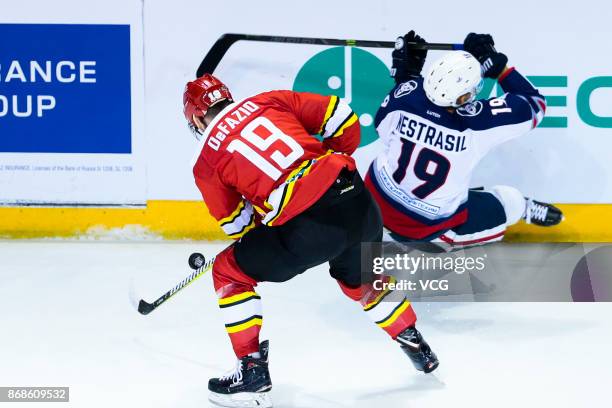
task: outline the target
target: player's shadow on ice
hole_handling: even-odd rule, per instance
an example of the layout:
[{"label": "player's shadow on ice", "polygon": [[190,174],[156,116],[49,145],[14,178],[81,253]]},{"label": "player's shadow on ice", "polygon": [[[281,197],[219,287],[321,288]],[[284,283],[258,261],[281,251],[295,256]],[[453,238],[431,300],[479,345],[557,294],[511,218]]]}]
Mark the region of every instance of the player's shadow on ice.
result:
[{"label": "player's shadow on ice", "polygon": [[319,393],[310,393],[292,384],[285,383],[281,384],[275,384],[272,396],[275,408],[313,408],[349,407],[353,408],[360,407],[387,406],[390,401],[400,401],[405,402],[415,398],[418,394],[444,389],[446,385],[434,375],[416,375],[411,383],[390,388],[381,388],[368,392],[356,395],[354,391],[345,389],[331,393],[326,397]]},{"label": "player's shadow on ice", "polygon": [[400,399],[404,401],[409,398],[414,399],[416,394],[419,393],[444,389],[447,385],[435,374],[420,374],[413,376],[413,382],[408,384],[391,388],[381,389],[357,395],[356,400],[368,400],[380,398],[388,398],[392,396],[396,398],[401,396],[398,394],[408,393],[405,399]]},{"label": "player's shadow on ice", "polygon": [[[470,332],[489,327],[498,327],[502,330],[498,333],[505,338],[509,331],[520,331],[522,338],[531,337],[536,338],[562,336],[566,335],[569,331],[581,331],[598,326],[596,322],[572,317],[554,316],[547,316],[544,320],[540,314],[530,316],[523,311],[517,312],[513,310],[514,303],[493,303],[501,306],[491,311],[486,302],[466,303],[451,303],[442,302],[430,304],[418,303],[414,307],[418,315],[423,316],[422,321],[424,325],[434,327],[438,330],[445,332],[457,334]],[[470,309],[467,313],[474,314],[473,306],[481,308],[483,314],[490,313],[493,318],[471,318],[457,317],[457,313],[463,308]],[[532,308],[537,308],[539,304],[534,304]],[[546,308],[546,302],[542,305]]]},{"label": "player's shadow on ice", "polygon": [[[275,408],[311,408],[315,407],[320,408],[343,407],[353,407],[353,404],[349,401],[340,401],[323,397],[318,394],[306,392],[301,388],[289,383],[285,383],[281,384],[275,384],[272,393],[272,397]],[[333,398],[342,399],[342,392],[338,392],[333,394]]]},{"label": "player's shadow on ice", "polygon": [[[438,302],[427,303],[423,302],[414,302],[413,306],[420,319],[418,324],[423,328],[424,333],[433,330],[454,335],[485,331],[489,332],[488,336],[494,340],[508,332],[520,332],[523,338],[538,338],[564,336],[569,328],[573,331],[581,331],[597,326],[594,322],[570,317],[556,316],[548,316],[545,320],[539,315],[530,316],[524,313],[515,313],[512,309],[512,304],[491,311],[488,303],[482,302],[472,303]],[[324,322],[332,328],[352,334],[358,329],[360,340],[379,340],[378,330],[369,330],[365,328],[372,324],[364,313],[352,307],[351,303],[339,301],[334,304],[327,303],[319,305],[318,312]],[[483,317],[474,316],[474,306],[479,308]],[[466,314],[471,316],[461,316],[461,309],[466,309]],[[492,333],[491,329],[500,328]]]},{"label": "player's shadow on ice", "polygon": [[159,356],[163,358],[190,364],[191,365],[195,365],[209,370],[213,372],[224,372],[224,367],[217,364],[207,364],[200,360],[197,360],[188,356],[182,355],[172,351],[164,350],[160,348],[149,345],[137,337],[133,337],[134,344],[142,351],[148,353]]},{"label": "player's shadow on ice", "polygon": [[[460,333],[466,333],[496,325],[495,318],[450,318],[446,317],[449,311],[460,308],[462,304],[446,302],[434,303],[428,303],[414,302],[413,306],[417,314],[421,317],[420,324],[424,327],[429,326],[445,332]],[[379,330],[369,330],[365,328],[373,325],[369,318],[359,308],[354,306],[351,302],[341,299],[317,305],[317,314],[321,317],[321,321],[335,330],[341,330],[351,334],[359,330],[359,336],[362,340],[379,338]],[[359,326],[355,327],[357,322]]]},{"label": "player's shadow on ice", "polygon": [[449,312],[453,312],[465,306],[463,303],[446,302],[426,303],[415,302],[413,306],[418,316],[422,316],[421,323],[425,325],[433,327],[440,331],[459,334],[471,332],[490,327],[496,324],[495,319],[491,318],[467,317],[449,317]]}]

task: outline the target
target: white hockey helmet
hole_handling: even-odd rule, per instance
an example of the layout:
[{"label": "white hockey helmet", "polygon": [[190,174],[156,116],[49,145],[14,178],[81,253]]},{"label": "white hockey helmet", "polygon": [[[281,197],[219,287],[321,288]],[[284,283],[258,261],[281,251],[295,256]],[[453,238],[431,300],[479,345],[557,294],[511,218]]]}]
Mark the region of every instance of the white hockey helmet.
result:
[{"label": "white hockey helmet", "polygon": [[453,51],[446,54],[432,64],[429,68],[424,78],[424,89],[427,96],[430,101],[435,104],[442,107],[457,107],[461,105],[457,103],[460,96],[470,93],[471,95],[470,100],[462,102],[465,103],[473,101],[482,88],[483,81],[480,62],[469,53],[464,51]]}]

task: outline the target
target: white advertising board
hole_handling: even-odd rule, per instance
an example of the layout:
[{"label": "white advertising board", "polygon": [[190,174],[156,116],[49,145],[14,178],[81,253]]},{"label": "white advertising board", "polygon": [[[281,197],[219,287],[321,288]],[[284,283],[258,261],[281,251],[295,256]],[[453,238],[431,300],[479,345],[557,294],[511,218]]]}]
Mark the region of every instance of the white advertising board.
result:
[{"label": "white advertising board", "polygon": [[[194,186],[189,165],[196,144],[186,129],[181,110],[181,97],[185,82],[192,79],[201,59],[220,35],[228,32],[337,38],[351,38],[393,41],[398,34],[414,29],[431,42],[461,42],[469,31],[493,33],[498,49],[509,56],[510,64],[529,77],[548,99],[547,119],[538,129],[497,149],[480,163],[472,181],[473,186],[504,184],[516,186],[525,194],[544,200],[563,203],[612,203],[612,162],[609,158],[612,147],[612,56],[604,51],[612,30],[600,2],[589,0],[578,3],[538,2],[519,1],[503,6],[503,12],[487,1],[457,2],[437,2],[435,7],[425,2],[372,1],[246,2],[221,2],[210,3],[188,0],[177,3],[145,1],[145,23],[148,159],[148,197],[155,199],[200,199]],[[266,90],[283,88],[335,94],[348,99],[360,115],[365,141],[356,154],[361,169],[367,168],[378,148],[370,120],[391,84],[385,65],[390,65],[390,50],[340,48],[286,44],[239,43],[232,47],[215,72],[229,86],[237,99]],[[429,59],[435,58],[438,52],[430,52]]]},{"label": "white advertising board", "polygon": [[0,203],[7,205],[143,205],[146,201],[146,189],[144,137],[144,91],[143,68],[142,2],[137,0],[116,0],[101,2],[23,0],[4,7],[0,33],[3,39],[0,45],[0,186]]}]

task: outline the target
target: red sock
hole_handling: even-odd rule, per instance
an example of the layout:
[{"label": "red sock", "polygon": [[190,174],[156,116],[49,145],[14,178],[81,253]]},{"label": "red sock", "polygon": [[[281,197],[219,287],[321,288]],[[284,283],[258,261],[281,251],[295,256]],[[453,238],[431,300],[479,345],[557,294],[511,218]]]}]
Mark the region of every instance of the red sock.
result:
[{"label": "red sock", "polygon": [[261,298],[254,290],[257,282],[242,272],[236,262],[234,255],[233,247],[230,247],[218,255],[213,266],[213,279],[219,302],[219,306],[223,315],[226,329],[237,357],[241,358],[259,350],[259,334],[262,324],[262,315]]},{"label": "red sock", "polygon": [[398,300],[392,298],[393,292],[383,285],[396,280],[391,276],[381,275],[372,283],[364,284],[358,287],[350,287],[338,281],[341,289],[348,297],[358,302],[362,305],[364,310],[373,321],[390,335],[394,339],[403,331],[416,323],[417,317],[409,301],[404,297]]}]

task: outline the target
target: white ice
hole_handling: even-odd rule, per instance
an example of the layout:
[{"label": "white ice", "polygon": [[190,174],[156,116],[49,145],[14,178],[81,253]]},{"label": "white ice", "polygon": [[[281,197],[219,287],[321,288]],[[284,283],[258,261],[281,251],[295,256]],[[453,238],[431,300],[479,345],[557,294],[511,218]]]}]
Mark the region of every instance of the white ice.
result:
[{"label": "white ice", "polygon": [[[440,358],[441,365],[435,377],[417,373],[397,345],[369,321],[356,304],[344,297],[324,267],[315,268],[285,284],[262,284],[257,288],[264,301],[264,326],[261,337],[271,340],[272,397],[276,407],[536,407],[600,407],[609,405],[609,387],[612,383],[612,304],[511,303],[414,304],[420,318],[419,327]],[[0,241],[0,386],[70,386],[70,407],[207,407],[207,379],[232,368],[235,360],[218,311],[210,275],[205,276],[147,317],[139,315],[128,302],[128,284],[132,277],[141,296],[151,301],[190,273],[185,260],[193,250],[212,256],[224,247],[226,243],[141,243]],[[16,407],[37,407],[41,404],[19,403]]]}]

